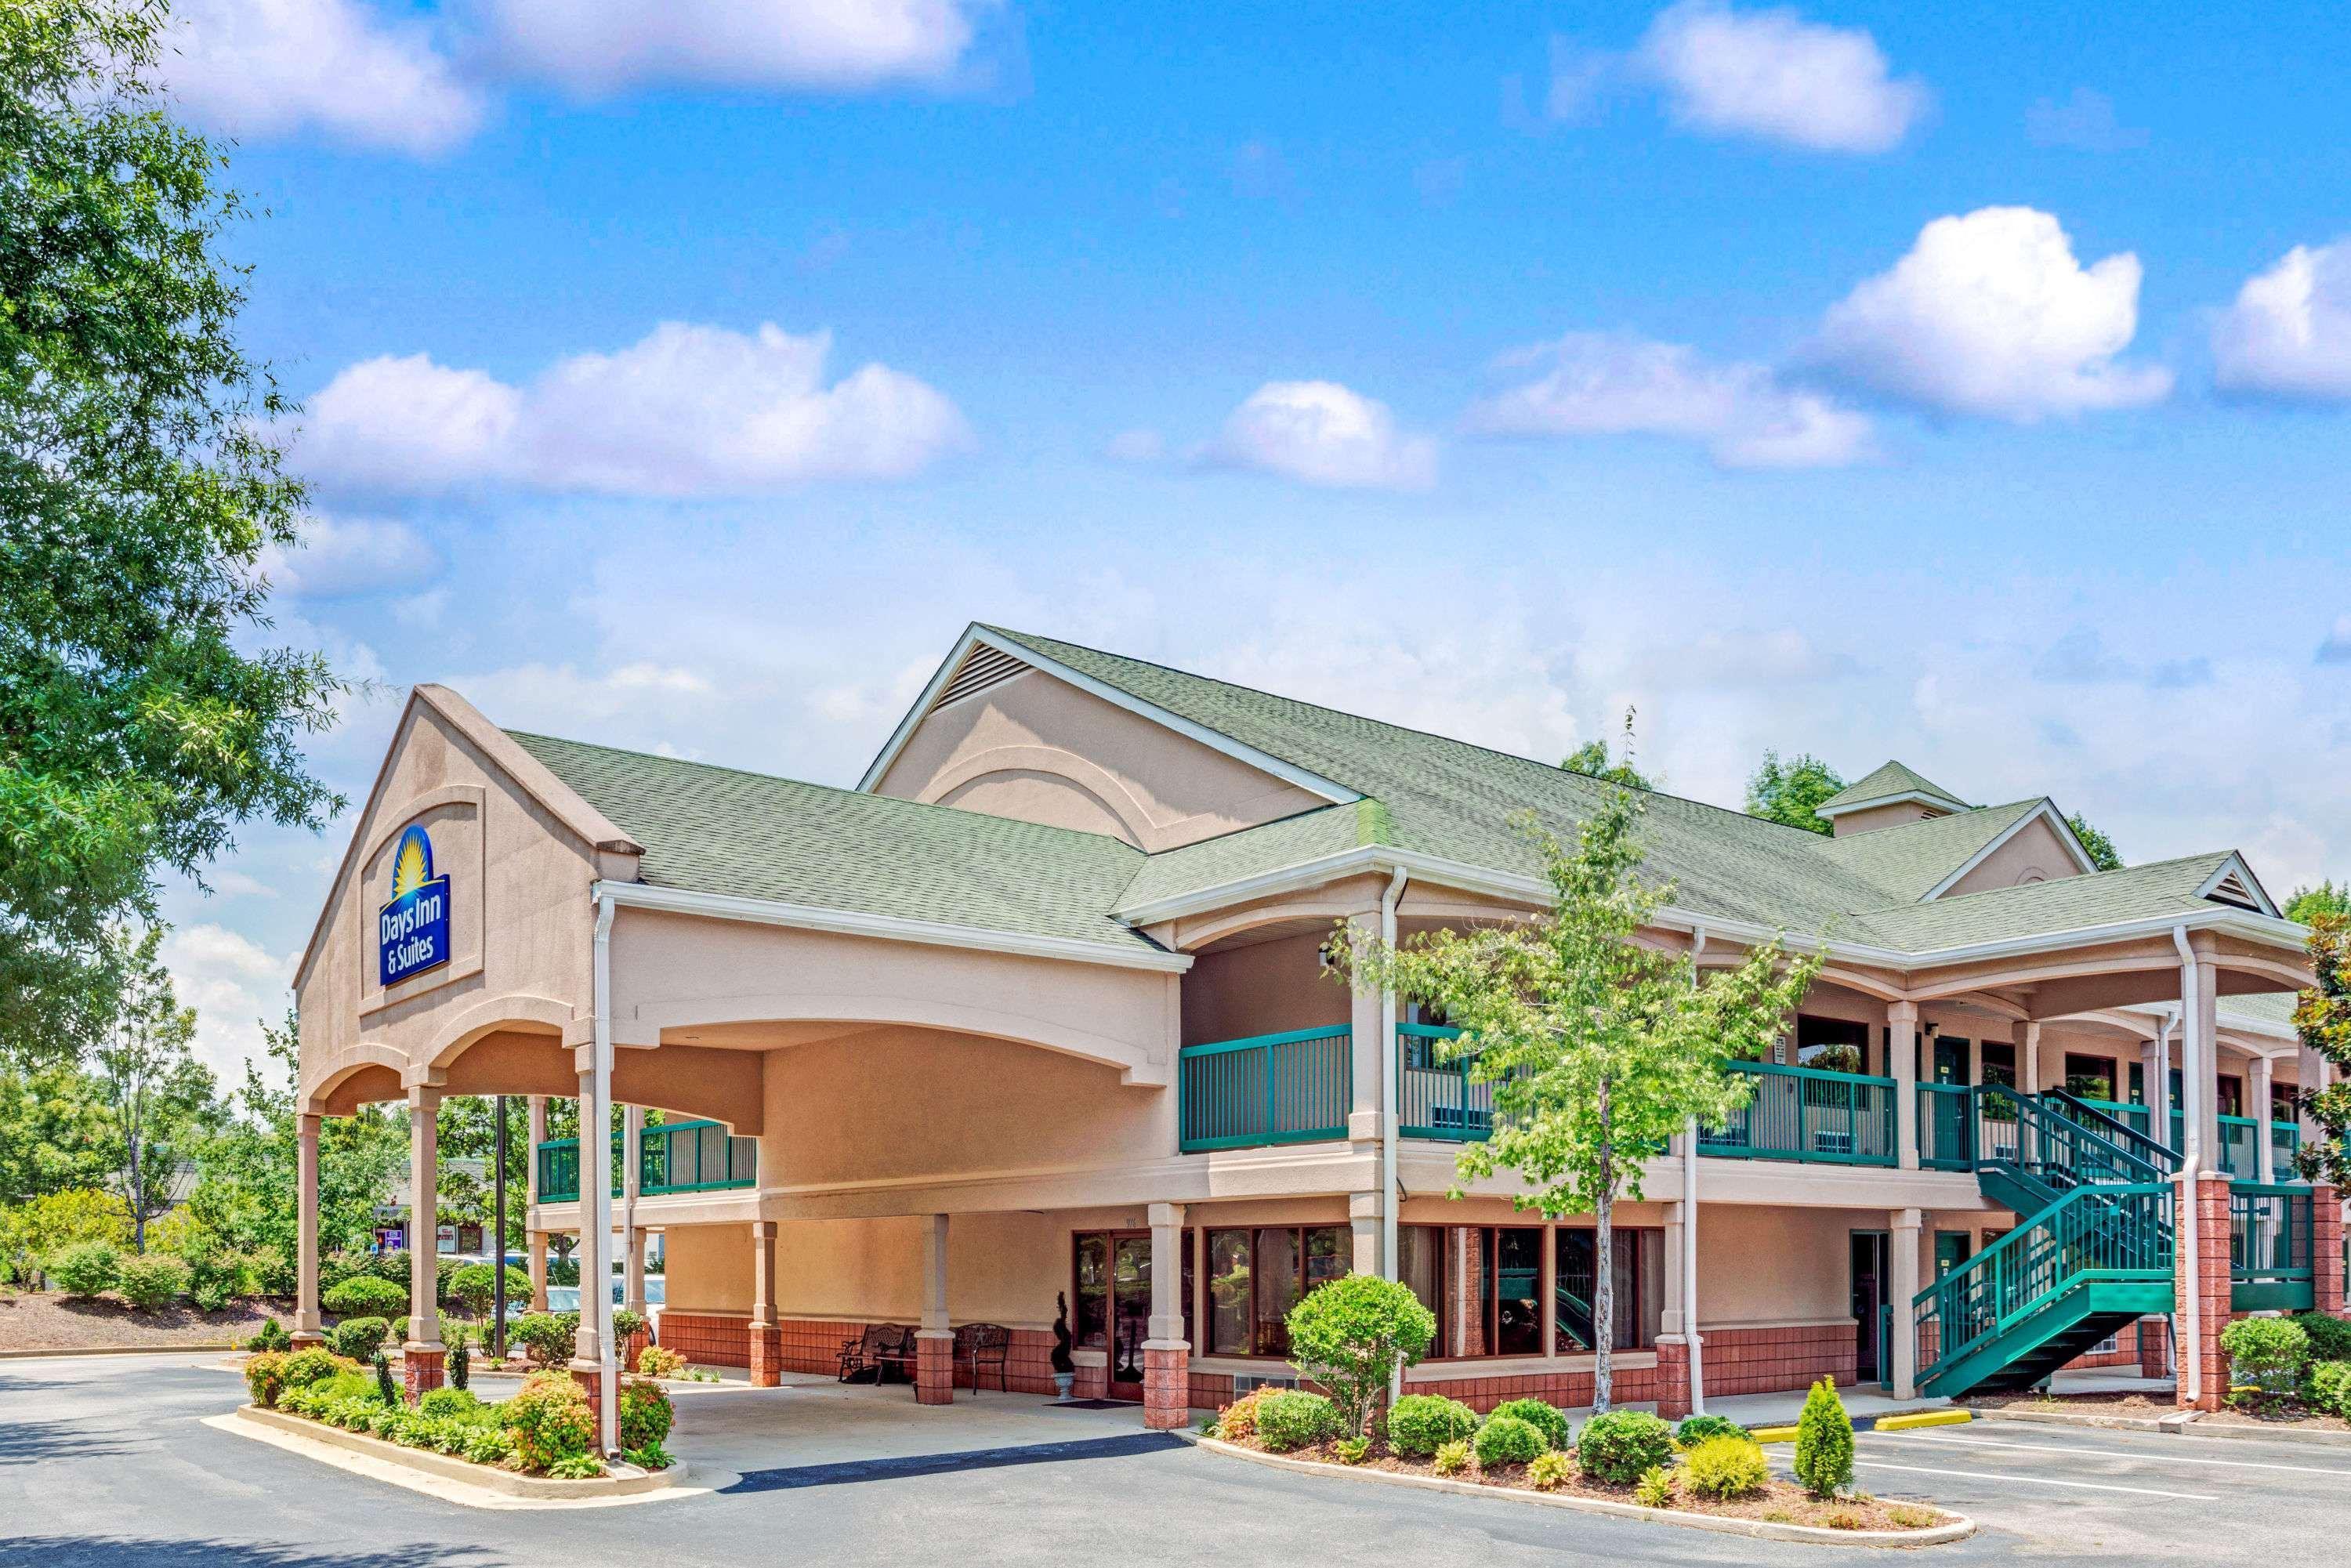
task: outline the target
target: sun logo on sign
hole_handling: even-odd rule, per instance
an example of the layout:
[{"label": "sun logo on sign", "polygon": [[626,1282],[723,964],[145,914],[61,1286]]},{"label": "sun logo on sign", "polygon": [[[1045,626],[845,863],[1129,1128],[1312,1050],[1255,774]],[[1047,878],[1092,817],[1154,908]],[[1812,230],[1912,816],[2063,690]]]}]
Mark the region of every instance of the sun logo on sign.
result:
[{"label": "sun logo on sign", "polygon": [[421,887],[432,878],[432,852],[429,839],[422,826],[411,824],[402,834],[392,865],[392,895],[396,899]]}]

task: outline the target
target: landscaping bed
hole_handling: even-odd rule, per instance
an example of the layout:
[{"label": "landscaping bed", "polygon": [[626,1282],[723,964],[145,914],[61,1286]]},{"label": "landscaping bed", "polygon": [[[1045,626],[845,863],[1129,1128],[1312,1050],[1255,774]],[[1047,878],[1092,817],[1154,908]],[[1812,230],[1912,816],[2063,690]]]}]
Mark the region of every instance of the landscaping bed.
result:
[{"label": "landscaping bed", "polygon": [[2049,1413],[2152,1418],[2176,1414],[2180,1409],[2173,1396],[2126,1391],[2095,1392],[2051,1396],[2028,1391],[1969,1395],[1956,1403],[1964,1407],[1977,1409],[2021,1409]]},{"label": "landscaping bed", "polygon": [[2229,1426],[2351,1434],[2351,1420],[2294,1400],[2284,1400],[2273,1406],[2252,1408],[2227,1408],[2199,1416],[2199,1426]]},{"label": "landscaping bed", "polygon": [[0,1352],[72,1352],[187,1348],[200,1349],[243,1343],[258,1332],[270,1312],[270,1302],[241,1300],[209,1313],[183,1304],[152,1311],[137,1309],[112,1296],[68,1297],[57,1291],[0,1291]]}]

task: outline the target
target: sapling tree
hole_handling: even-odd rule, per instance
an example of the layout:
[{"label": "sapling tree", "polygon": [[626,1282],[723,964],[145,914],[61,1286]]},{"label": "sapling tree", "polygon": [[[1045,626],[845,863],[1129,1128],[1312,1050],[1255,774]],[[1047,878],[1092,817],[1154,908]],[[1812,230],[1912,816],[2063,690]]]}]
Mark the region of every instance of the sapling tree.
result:
[{"label": "sapling tree", "polygon": [[1612,1258],[1614,1205],[1641,1198],[1644,1168],[1693,1117],[1717,1124],[1743,1107],[1751,1091],[1745,1076],[1723,1071],[1726,1061],[1763,1055],[1818,971],[1818,957],[1789,958],[1776,938],[1751,948],[1737,965],[1701,974],[1687,948],[1649,944],[1641,936],[1674,895],[1674,883],[1643,879],[1636,798],[1614,790],[1564,844],[1530,814],[1516,821],[1539,849],[1552,893],[1550,907],[1526,919],[1412,936],[1393,946],[1343,923],[1330,944],[1335,972],[1354,985],[1391,990],[1441,1010],[1459,1038],[1436,1043],[1441,1060],[1465,1060],[1469,1080],[1491,1088],[1492,1132],[1458,1155],[1457,1172],[1463,1184],[1509,1169],[1526,1184],[1513,1203],[1552,1218],[1589,1212],[1595,1218],[1594,1409],[1610,1406],[1615,1296]]},{"label": "sapling tree", "polygon": [[2310,915],[2307,945],[2317,984],[2301,994],[2293,1019],[2302,1044],[2335,1065],[2336,1081],[2322,1091],[2305,1087],[2297,1094],[2297,1103],[2318,1124],[2322,1135],[2303,1145],[2295,1159],[2304,1178],[2345,1187],[2351,1182],[2351,914],[2319,909]]}]

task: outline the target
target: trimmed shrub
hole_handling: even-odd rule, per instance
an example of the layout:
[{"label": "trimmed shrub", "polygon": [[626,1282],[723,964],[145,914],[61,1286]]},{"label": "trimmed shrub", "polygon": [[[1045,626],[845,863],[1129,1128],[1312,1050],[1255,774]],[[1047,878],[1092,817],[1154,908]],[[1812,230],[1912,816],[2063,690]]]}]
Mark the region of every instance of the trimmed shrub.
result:
[{"label": "trimmed shrub", "polygon": [[509,1340],[523,1346],[532,1361],[543,1369],[569,1360],[572,1356],[579,1319],[576,1312],[561,1313],[528,1313],[517,1320],[509,1329]]},{"label": "trimmed shrub", "polygon": [[2347,1420],[2351,1420],[2351,1360],[2321,1361],[2311,1369],[2312,1404]]},{"label": "trimmed shrub", "polygon": [[1693,1448],[1705,1439],[1720,1437],[1752,1437],[1748,1429],[1726,1417],[1715,1415],[1695,1415],[1685,1418],[1676,1427],[1675,1437],[1677,1443],[1686,1449]]},{"label": "trimmed shrub", "polygon": [[1526,1467],[1525,1479],[1530,1485],[1539,1490],[1551,1490],[1573,1479],[1576,1473],[1576,1466],[1572,1455],[1556,1448],[1538,1456]]},{"label": "trimmed shrub", "polygon": [[335,1354],[354,1361],[365,1361],[377,1354],[392,1333],[388,1321],[381,1316],[360,1316],[345,1319],[329,1333],[329,1343]]},{"label": "trimmed shrub", "polygon": [[674,1406],[668,1394],[653,1382],[633,1378],[622,1383],[617,1420],[619,1440],[623,1449],[657,1448],[669,1434],[674,1423]]},{"label": "trimmed shrub", "polygon": [[1259,1402],[1256,1412],[1256,1432],[1260,1444],[1270,1452],[1287,1452],[1346,1434],[1336,1407],[1330,1399],[1321,1395],[1291,1390],[1270,1391]]},{"label": "trimmed shrub", "polygon": [[511,1458],[514,1451],[511,1437],[501,1426],[483,1425],[473,1429],[466,1439],[463,1456],[471,1462],[487,1465],[500,1465]]},{"label": "trimmed shrub", "polygon": [[2304,1329],[2309,1355],[2314,1363],[2335,1362],[2351,1362],[2351,1322],[2316,1311],[2297,1313],[2291,1321]]},{"label": "trimmed shrub", "polygon": [[1676,1479],[1674,1472],[1659,1465],[1643,1472],[1635,1484],[1635,1500],[1644,1506],[1660,1510],[1670,1508],[1675,1500]]},{"label": "trimmed shrub", "polygon": [[191,1270],[179,1259],[155,1254],[126,1256],[119,1262],[115,1290],[138,1311],[159,1312],[171,1308],[191,1287]]},{"label": "trimmed shrub", "polygon": [[[496,1282],[496,1267],[488,1262],[463,1266],[452,1273],[445,1287],[448,1299],[467,1308],[477,1316],[488,1312],[494,1303]],[[528,1271],[509,1264],[506,1269],[507,1302],[528,1302],[532,1294]]]},{"label": "trimmed shrub", "polygon": [[1589,1418],[1576,1435],[1576,1457],[1583,1473],[1608,1485],[1631,1486],[1648,1469],[1670,1464],[1674,1453],[1672,1428],[1656,1416],[1641,1411],[1616,1409]]},{"label": "trimmed shrub", "polygon": [[253,1404],[263,1408],[274,1408],[284,1387],[284,1372],[287,1357],[282,1353],[265,1351],[250,1355],[242,1371]]},{"label": "trimmed shrub", "polygon": [[594,1439],[594,1421],[586,1395],[568,1372],[544,1370],[529,1374],[518,1393],[499,1406],[500,1422],[510,1437],[516,1459],[523,1469],[534,1473],[547,1472],[562,1460],[586,1457]]},{"label": "trimmed shrub", "polygon": [[407,1314],[409,1293],[402,1287],[370,1275],[355,1275],[321,1294],[321,1306],[339,1317],[367,1316],[388,1318]]},{"label": "trimmed shrub", "polygon": [[629,1339],[646,1326],[646,1320],[643,1315],[625,1308],[614,1307],[611,1317],[611,1326],[616,1346],[625,1343]]},{"label": "trimmed shrub", "polygon": [[410,1252],[403,1249],[395,1249],[370,1256],[361,1261],[360,1270],[387,1282],[398,1285],[405,1295],[412,1271]]},{"label": "trimmed shrub", "polygon": [[1834,1497],[1852,1484],[1855,1451],[1854,1432],[1850,1419],[1836,1395],[1833,1378],[1824,1378],[1813,1385],[1800,1416],[1793,1462],[1795,1476],[1816,1498]]},{"label": "trimmed shrub", "polygon": [[1395,1400],[1386,1414],[1387,1444],[1397,1453],[1418,1458],[1431,1457],[1443,1443],[1472,1437],[1479,1422],[1476,1413],[1468,1405],[1441,1396],[1406,1395]]},{"label": "trimmed shrub", "polygon": [[1437,1475],[1452,1475],[1467,1469],[1471,1462],[1472,1451],[1470,1443],[1467,1440],[1453,1440],[1441,1445],[1436,1451],[1432,1458],[1433,1468]]},{"label": "trimmed shrub", "polygon": [[380,1349],[372,1358],[372,1367],[376,1379],[378,1395],[385,1406],[404,1408],[404,1401],[402,1388],[392,1381],[388,1356]]},{"label": "trimmed shrub", "polygon": [[303,1388],[321,1384],[344,1373],[357,1373],[357,1360],[340,1358],[326,1347],[312,1345],[287,1354],[280,1379],[287,1388]]},{"label": "trimmed shrub", "polygon": [[1541,1430],[1527,1420],[1496,1412],[1480,1426],[1473,1440],[1473,1449],[1481,1469],[1493,1469],[1508,1466],[1526,1464],[1549,1450]]},{"label": "trimmed shrub", "polygon": [[2297,1386],[2310,1354],[2307,1332],[2292,1319],[2252,1317],[2229,1323],[2220,1335],[2221,1347],[2231,1358],[2234,1380],[2252,1384],[2265,1396],[2274,1396],[2290,1393]]},{"label": "trimmed shrub", "polygon": [[116,1288],[121,1256],[112,1245],[100,1241],[83,1241],[68,1245],[57,1253],[48,1265],[48,1276],[66,1295],[73,1297],[93,1297]]},{"label": "trimmed shrub", "polygon": [[479,1419],[488,1409],[477,1397],[465,1390],[446,1385],[428,1391],[420,1397],[417,1407],[423,1415],[440,1418]]},{"label": "trimmed shrub", "polygon": [[1729,1500],[1750,1496],[1761,1490],[1769,1479],[1768,1465],[1761,1447],[1746,1437],[1717,1436],[1703,1439],[1688,1451],[1683,1465],[1684,1479],[1691,1490],[1702,1496]]},{"label": "trimmed shrub", "polygon": [[1489,1417],[1506,1416],[1526,1421],[1537,1428],[1551,1449],[1565,1449],[1570,1446],[1572,1427],[1565,1415],[1556,1407],[1540,1399],[1529,1397],[1508,1401],[1497,1406]]},{"label": "trimmed shrub", "polygon": [[1259,1389],[1238,1398],[1220,1409],[1217,1425],[1217,1434],[1222,1439],[1237,1441],[1253,1437],[1257,1430],[1257,1415],[1259,1405],[1272,1390]]},{"label": "trimmed shrub", "polygon": [[637,1370],[641,1375],[653,1378],[675,1377],[685,1369],[686,1362],[682,1354],[655,1344],[647,1344],[640,1354]]},{"label": "trimmed shrub", "polygon": [[1350,1436],[1366,1433],[1374,1411],[1399,1369],[1416,1363],[1426,1354],[1436,1332],[1436,1317],[1405,1284],[1371,1274],[1350,1274],[1326,1282],[1309,1291],[1291,1308],[1286,1318],[1290,1362],[1303,1375],[1328,1391],[1341,1427]]}]

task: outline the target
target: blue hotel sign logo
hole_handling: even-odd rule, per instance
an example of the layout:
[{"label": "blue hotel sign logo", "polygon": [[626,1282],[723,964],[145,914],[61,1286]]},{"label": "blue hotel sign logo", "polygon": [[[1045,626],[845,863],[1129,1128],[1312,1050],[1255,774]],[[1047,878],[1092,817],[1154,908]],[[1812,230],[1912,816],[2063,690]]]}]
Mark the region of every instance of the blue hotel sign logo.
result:
[{"label": "blue hotel sign logo", "polygon": [[379,922],[379,985],[387,987],[449,961],[451,955],[449,925],[449,878],[434,876],[431,842],[423,826],[412,825],[403,831],[392,861],[392,900],[381,908]]}]

